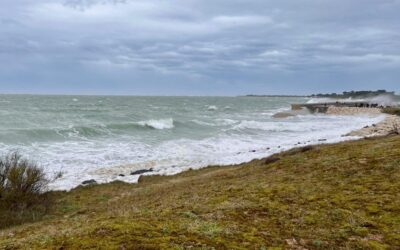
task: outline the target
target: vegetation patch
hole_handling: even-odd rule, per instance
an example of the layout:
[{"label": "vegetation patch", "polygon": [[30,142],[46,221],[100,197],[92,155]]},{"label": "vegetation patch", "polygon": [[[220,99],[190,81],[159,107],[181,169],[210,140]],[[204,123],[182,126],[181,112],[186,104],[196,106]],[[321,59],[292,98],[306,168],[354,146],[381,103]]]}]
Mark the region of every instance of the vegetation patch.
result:
[{"label": "vegetation patch", "polygon": [[25,159],[18,153],[11,153],[0,158],[0,228],[29,221],[33,221],[38,219],[44,215],[50,203],[49,194],[44,194],[48,182],[42,169],[37,166],[36,164]]}]

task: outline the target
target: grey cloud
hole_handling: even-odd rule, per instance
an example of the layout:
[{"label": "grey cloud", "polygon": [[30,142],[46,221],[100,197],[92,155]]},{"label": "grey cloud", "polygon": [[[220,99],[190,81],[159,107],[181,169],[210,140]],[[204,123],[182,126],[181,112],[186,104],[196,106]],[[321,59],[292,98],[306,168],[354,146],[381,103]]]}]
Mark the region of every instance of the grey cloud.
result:
[{"label": "grey cloud", "polygon": [[[372,85],[399,90],[400,44],[400,16],[400,1],[394,0],[304,1],[274,0],[224,0],[206,1],[194,0],[186,1],[172,0],[168,1],[156,0],[143,1],[133,0],[40,0],[36,1],[18,0],[4,0],[9,9],[0,8],[0,90],[14,91],[12,85],[24,86],[24,90],[35,90],[35,85],[28,82],[52,82],[49,88],[64,89],[55,85],[69,83],[70,92],[93,88],[96,83],[88,83],[88,79],[95,82],[106,92],[111,80],[118,89],[143,89],[138,85],[148,82],[149,92],[159,93],[173,79],[175,87],[205,94],[218,94],[228,83],[234,88],[227,94],[257,91],[270,92],[282,91],[282,87],[292,92],[311,91],[319,81],[318,91],[348,88],[363,88],[368,80]],[[168,88],[173,93],[180,90]]]}]

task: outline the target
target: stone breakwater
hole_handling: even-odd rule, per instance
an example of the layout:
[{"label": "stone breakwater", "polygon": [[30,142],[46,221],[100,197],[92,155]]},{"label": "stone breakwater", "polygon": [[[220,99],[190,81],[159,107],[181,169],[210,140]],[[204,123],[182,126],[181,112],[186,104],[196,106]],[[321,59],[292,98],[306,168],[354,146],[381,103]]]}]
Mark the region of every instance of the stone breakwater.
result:
[{"label": "stone breakwater", "polygon": [[329,106],[327,109],[326,114],[331,115],[350,115],[365,114],[378,115],[382,114],[381,109],[379,108],[356,107],[341,107]]}]

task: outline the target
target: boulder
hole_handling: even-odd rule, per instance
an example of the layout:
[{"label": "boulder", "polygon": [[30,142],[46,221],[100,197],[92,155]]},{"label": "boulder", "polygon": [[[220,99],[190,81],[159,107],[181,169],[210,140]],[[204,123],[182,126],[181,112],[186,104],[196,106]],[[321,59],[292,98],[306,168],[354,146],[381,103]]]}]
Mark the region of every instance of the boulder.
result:
[{"label": "boulder", "polygon": [[131,175],[138,175],[143,174],[149,172],[153,172],[153,168],[149,168],[151,169],[144,169],[138,170],[131,172],[130,176]]},{"label": "boulder", "polygon": [[86,180],[82,182],[82,185],[92,185],[97,184],[97,181],[93,179],[89,179],[91,180]]}]

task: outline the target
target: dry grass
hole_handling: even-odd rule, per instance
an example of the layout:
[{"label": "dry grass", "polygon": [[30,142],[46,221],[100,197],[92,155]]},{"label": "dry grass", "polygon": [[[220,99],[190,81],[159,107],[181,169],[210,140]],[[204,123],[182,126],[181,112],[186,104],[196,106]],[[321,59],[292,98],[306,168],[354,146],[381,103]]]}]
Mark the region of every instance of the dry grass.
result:
[{"label": "dry grass", "polygon": [[236,166],[220,167],[216,166],[168,177],[162,176],[143,177],[138,185],[134,185],[117,182],[104,185],[78,188],[69,192],[52,193],[56,198],[56,205],[48,216],[39,222],[15,227],[0,231],[0,247],[8,249],[29,247],[35,249],[53,248],[76,249],[102,248],[107,249],[155,249],[166,248],[179,249],[186,248],[211,249],[396,249],[400,249],[400,136],[365,140],[293,150],[273,156],[274,160],[257,160]]}]

